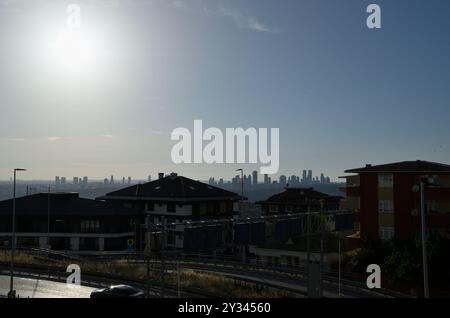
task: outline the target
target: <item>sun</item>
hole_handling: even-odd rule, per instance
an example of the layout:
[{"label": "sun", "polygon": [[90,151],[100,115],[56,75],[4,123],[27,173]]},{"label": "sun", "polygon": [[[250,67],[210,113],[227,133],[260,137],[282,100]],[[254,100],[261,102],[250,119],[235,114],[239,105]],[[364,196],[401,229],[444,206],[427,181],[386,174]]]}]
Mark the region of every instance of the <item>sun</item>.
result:
[{"label": "sun", "polygon": [[85,34],[80,31],[70,31],[66,30],[61,32],[57,35],[52,47],[52,59],[54,63],[65,69],[75,71],[79,71],[83,69],[87,69],[95,63],[96,57],[96,51],[95,42]]}]

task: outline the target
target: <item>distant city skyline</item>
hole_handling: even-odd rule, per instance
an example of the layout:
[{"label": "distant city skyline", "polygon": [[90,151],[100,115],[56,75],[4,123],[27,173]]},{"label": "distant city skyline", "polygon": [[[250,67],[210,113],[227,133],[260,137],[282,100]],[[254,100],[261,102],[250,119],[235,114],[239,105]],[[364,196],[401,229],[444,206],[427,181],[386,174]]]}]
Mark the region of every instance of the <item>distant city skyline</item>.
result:
[{"label": "distant city skyline", "polygon": [[234,169],[258,170],[261,166],[172,164],[170,134],[177,126],[192,129],[194,119],[201,119],[206,127],[280,128],[280,171],[287,176],[301,173],[297,167],[308,167],[314,171],[324,171],[334,181],[349,167],[409,160],[422,160],[449,163],[450,118],[450,40],[450,1],[378,0],[382,13],[382,29],[370,30],[366,25],[368,0],[285,0],[282,5],[272,0],[248,1],[155,0],[123,1],[77,0],[82,12],[82,29],[89,37],[97,58],[87,67],[76,68],[76,55],[64,56],[65,62],[73,62],[73,68],[63,67],[53,59],[53,50],[59,34],[66,29],[66,1],[39,0],[35,1],[1,1],[0,6],[0,108],[0,179],[9,180],[15,167],[27,168],[21,179],[52,179],[58,175],[69,178],[87,176],[91,179],[128,176],[145,179],[147,175],[174,171],[195,179],[206,180],[211,176],[232,177]]},{"label": "distant city skyline", "polygon": [[[128,175],[124,176],[116,175],[110,175],[106,177],[94,178],[85,175],[81,176],[75,176],[71,177],[67,175],[55,176],[51,179],[47,179],[43,178],[39,179],[20,178],[17,180],[28,181],[44,181],[58,185],[81,185],[91,183],[95,183],[114,184],[118,185],[123,184],[129,184],[137,182],[149,182],[158,179],[158,175],[161,173],[165,176],[170,175],[170,173],[176,173],[182,175],[175,171],[169,171],[171,172],[160,172],[153,175],[148,175],[145,177],[133,177]],[[310,168],[309,170],[303,170],[303,173],[307,172],[306,178],[295,174],[288,175],[281,172],[276,175],[267,175],[260,174],[257,170],[249,171],[244,170],[244,180],[250,180],[251,184],[255,184],[254,180],[254,176],[257,175],[257,184],[267,184],[266,178],[271,179],[270,184],[275,183],[283,183],[279,181],[286,178],[286,183],[296,184],[300,183],[307,184],[321,183],[324,184],[332,182],[339,182],[339,180],[332,179],[321,172],[317,175],[313,176],[313,172]],[[233,173],[229,176],[210,176],[204,179],[195,178],[195,176],[190,176],[191,178],[205,182],[224,180],[224,182],[233,183],[233,180],[238,176]],[[0,180],[1,181],[12,181],[11,177],[9,180]]]}]

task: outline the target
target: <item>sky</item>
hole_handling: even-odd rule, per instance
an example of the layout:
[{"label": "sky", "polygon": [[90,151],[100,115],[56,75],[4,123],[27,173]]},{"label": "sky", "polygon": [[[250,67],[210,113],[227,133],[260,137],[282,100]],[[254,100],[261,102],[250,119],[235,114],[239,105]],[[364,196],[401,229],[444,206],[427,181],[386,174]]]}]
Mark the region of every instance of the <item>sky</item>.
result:
[{"label": "sky", "polygon": [[[344,174],[344,170],[361,166],[407,160],[425,160],[450,163],[450,40],[450,2],[445,0],[370,0],[238,0],[134,0],[48,1],[0,0],[0,179],[10,179],[14,166],[27,168],[21,179],[52,179],[56,176],[88,176],[92,179],[128,176],[139,179],[162,172],[174,172],[198,179],[234,177],[236,168],[243,167],[248,174],[261,165],[214,164],[173,164],[170,151],[176,142],[170,140],[170,133],[177,127],[193,128],[194,119],[202,119],[204,128],[280,128],[280,174],[300,175],[303,169],[312,169],[314,175],[324,173],[334,179]],[[55,40],[66,29],[67,7],[72,2],[81,7],[81,30],[87,37],[92,54],[88,64],[72,66],[55,54]],[[382,29],[368,29],[366,8],[371,2],[381,6]]]}]

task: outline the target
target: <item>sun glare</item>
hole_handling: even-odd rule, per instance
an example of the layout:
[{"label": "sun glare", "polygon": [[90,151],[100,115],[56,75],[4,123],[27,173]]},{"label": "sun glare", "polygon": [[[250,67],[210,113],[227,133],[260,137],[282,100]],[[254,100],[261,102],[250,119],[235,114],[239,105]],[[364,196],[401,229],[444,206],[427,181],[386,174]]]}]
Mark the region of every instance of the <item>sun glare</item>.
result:
[{"label": "sun glare", "polygon": [[53,62],[66,69],[77,71],[88,68],[94,64],[96,56],[95,42],[81,32],[65,31],[58,34],[53,44]]}]

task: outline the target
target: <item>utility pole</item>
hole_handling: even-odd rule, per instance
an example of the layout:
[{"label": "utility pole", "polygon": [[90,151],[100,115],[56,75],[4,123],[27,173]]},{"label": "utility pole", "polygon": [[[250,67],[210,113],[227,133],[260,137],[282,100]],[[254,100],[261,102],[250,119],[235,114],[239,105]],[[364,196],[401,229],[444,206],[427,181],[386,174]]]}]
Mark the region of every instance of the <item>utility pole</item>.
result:
[{"label": "utility pole", "polygon": [[338,294],[340,298],[341,296],[341,239],[339,235],[338,248],[339,261],[338,278]]},{"label": "utility pole", "polygon": [[161,298],[164,298],[165,296],[164,284],[165,284],[164,280],[165,270],[165,261],[164,256],[165,258],[164,252],[166,241],[166,234],[165,223],[166,221],[164,216],[161,217],[162,225],[162,233],[161,252]]},{"label": "utility pole", "polygon": [[311,209],[309,200],[306,197],[307,203],[307,266],[306,270],[308,277],[308,282],[310,279],[310,230],[311,224],[310,215]]},{"label": "utility pole", "polygon": [[427,182],[426,178],[422,177],[420,180],[420,188],[421,210],[421,225],[422,247],[422,251],[423,273],[424,294],[424,298],[428,298],[430,297],[429,293],[428,272],[427,250],[427,246],[426,227],[426,219],[425,212],[426,207],[425,200],[425,189]]},{"label": "utility pole", "polygon": [[180,281],[180,275],[179,262],[178,259],[176,263],[177,269],[177,292],[178,298],[181,298]]},{"label": "utility pole", "polygon": [[10,275],[10,291],[9,295],[12,297],[14,296],[15,298],[14,285],[14,260],[16,245],[15,223],[16,215],[16,173],[19,171],[26,171],[26,169],[15,168],[14,171],[13,195],[13,202],[12,229],[12,237],[11,248],[12,246],[11,253]]},{"label": "utility pole", "polygon": [[322,280],[323,274],[324,248],[324,237],[325,225],[324,221],[323,216],[324,203],[323,200],[320,200],[320,226],[321,232],[320,259],[320,295],[322,298],[323,292],[323,284]]},{"label": "utility pole", "polygon": [[151,237],[152,233],[150,225],[150,217],[148,214],[146,217],[146,232],[145,243],[146,245],[144,255],[145,253],[146,261],[147,272],[146,275],[146,294],[147,298],[150,298],[150,267],[151,247]]},{"label": "utility pole", "polygon": [[[242,169],[238,169],[235,171],[239,171],[241,176],[240,180],[241,182],[241,207],[239,208],[243,208],[244,192],[244,180],[243,169],[241,168]],[[246,246],[248,246],[244,244],[242,247],[242,259],[244,266],[246,262]],[[249,242],[250,244],[250,239]]]},{"label": "utility pole", "polygon": [[47,248],[49,253],[50,251],[50,186],[49,184],[48,189],[47,212],[48,216],[47,225]]}]

